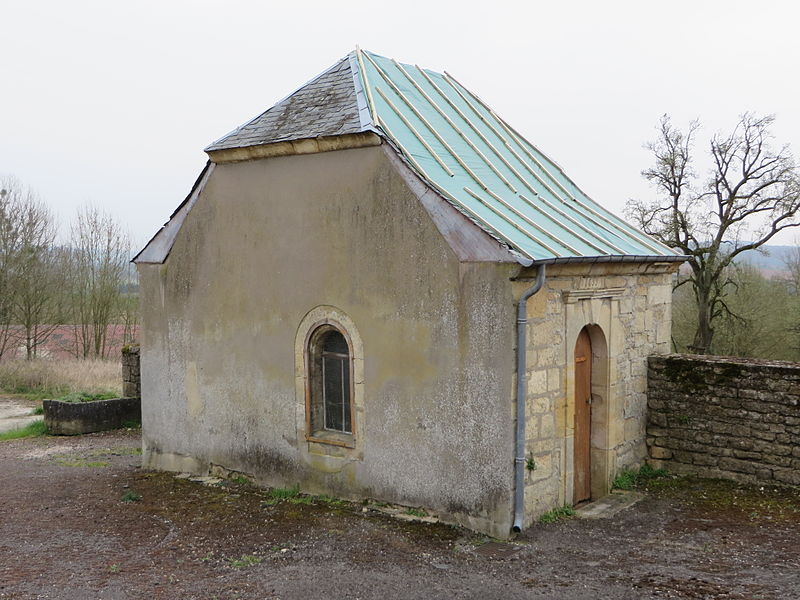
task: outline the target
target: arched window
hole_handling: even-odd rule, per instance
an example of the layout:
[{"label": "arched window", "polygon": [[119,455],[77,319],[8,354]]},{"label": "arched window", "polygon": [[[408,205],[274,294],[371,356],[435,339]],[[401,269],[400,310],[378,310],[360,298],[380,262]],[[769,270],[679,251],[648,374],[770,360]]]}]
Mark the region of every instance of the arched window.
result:
[{"label": "arched window", "polygon": [[343,333],[331,325],[325,324],[316,329],[309,338],[308,349],[309,384],[310,433],[329,432],[352,434],[352,355],[348,341]]}]

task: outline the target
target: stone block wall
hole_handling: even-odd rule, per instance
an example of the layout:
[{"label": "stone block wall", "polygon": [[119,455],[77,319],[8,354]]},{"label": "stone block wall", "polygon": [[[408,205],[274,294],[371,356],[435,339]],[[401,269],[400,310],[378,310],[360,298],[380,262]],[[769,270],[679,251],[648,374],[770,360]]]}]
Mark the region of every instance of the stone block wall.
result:
[{"label": "stone block wall", "polygon": [[648,384],[649,423],[647,431],[649,455],[654,465],[678,472],[746,481],[800,485],[800,364],[689,355],[668,355],[649,357]]},{"label": "stone block wall", "polygon": [[123,397],[128,398],[141,398],[140,352],[139,345],[125,345],[122,350],[122,368],[123,390]]}]

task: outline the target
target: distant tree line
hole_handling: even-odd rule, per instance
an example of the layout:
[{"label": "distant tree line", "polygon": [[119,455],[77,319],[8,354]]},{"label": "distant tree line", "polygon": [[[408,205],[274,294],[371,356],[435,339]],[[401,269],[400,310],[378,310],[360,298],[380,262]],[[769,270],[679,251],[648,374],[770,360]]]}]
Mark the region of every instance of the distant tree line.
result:
[{"label": "distant tree line", "polygon": [[69,228],[66,243],[59,240],[59,228],[52,211],[32,190],[13,177],[0,178],[0,360],[11,348],[24,346],[26,359],[34,359],[58,326],[69,325],[74,336],[74,351],[77,358],[104,358],[110,350],[108,334],[111,325],[118,325],[124,329],[123,336],[130,340],[137,325],[138,303],[138,285],[135,269],[130,265],[131,243],[129,235],[111,215],[96,206],[84,206],[76,214]]},{"label": "distant tree line", "polygon": [[627,213],[641,229],[689,258],[677,278],[673,298],[673,345],[675,350],[697,353],[800,360],[800,298],[797,293],[800,282],[800,254],[787,265],[787,277],[769,280],[755,268],[741,262],[745,252],[759,251],[778,234],[800,225],[800,170],[788,146],[775,147],[771,128],[775,118],[745,113],[729,134],[716,133],[709,139],[707,160],[709,165],[707,172],[701,175],[696,170],[694,145],[699,123],[694,121],[685,132],[673,126],[668,115],[661,119],[656,140],[647,145],[655,160],[653,166],[641,174],[657,188],[657,196],[648,200],[630,200]]}]

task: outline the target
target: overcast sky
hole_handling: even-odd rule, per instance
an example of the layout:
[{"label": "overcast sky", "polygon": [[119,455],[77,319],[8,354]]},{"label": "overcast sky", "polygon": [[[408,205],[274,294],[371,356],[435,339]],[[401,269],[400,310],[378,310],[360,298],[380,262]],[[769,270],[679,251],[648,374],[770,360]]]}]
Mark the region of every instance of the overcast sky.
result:
[{"label": "overcast sky", "polygon": [[[13,174],[32,187],[66,221],[83,202],[101,204],[128,226],[138,245],[144,244],[185,196],[205,162],[204,146],[267,108],[359,45],[371,51],[435,70],[447,70],[558,163],[592,197],[620,214],[627,199],[654,193],[639,175],[651,163],[642,143],[653,138],[658,117],[667,112],[682,126],[695,117],[704,122],[703,136],[730,128],[745,110],[776,115],[775,135],[800,155],[800,42],[797,35],[800,7],[796,2],[683,1],[655,2],[466,2],[314,2],[167,0],[152,2],[0,0],[0,174]],[[795,232],[779,240],[790,244]]]}]

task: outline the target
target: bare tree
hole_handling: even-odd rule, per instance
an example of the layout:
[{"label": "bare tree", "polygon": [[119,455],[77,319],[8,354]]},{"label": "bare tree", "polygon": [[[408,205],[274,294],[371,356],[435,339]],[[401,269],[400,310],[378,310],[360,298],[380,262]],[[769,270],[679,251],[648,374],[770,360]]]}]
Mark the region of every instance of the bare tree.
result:
[{"label": "bare tree", "polygon": [[788,284],[792,293],[796,295],[800,295],[800,246],[796,241],[795,244],[788,253],[788,254],[783,257],[783,261],[786,271],[784,277]]},{"label": "bare tree", "polygon": [[745,251],[759,249],[781,231],[798,226],[797,213],[800,206],[800,177],[797,167],[787,145],[775,151],[771,146],[773,116],[759,117],[748,113],[743,115],[730,135],[715,134],[710,141],[711,172],[705,181],[699,181],[692,167],[694,138],[700,124],[692,122],[685,133],[674,127],[667,115],[660,120],[658,140],[648,145],[655,158],[655,165],[641,174],[656,186],[662,197],[652,201],[629,201],[627,212],[645,232],[688,256],[689,276],[679,280],[678,286],[688,283],[692,287],[697,309],[697,328],[690,349],[698,353],[711,352],[715,319],[729,312],[725,300],[725,290],[734,283],[726,274],[726,268]]},{"label": "bare tree", "polygon": [[129,237],[109,214],[96,207],[88,206],[79,210],[71,229],[72,244],[70,273],[74,324],[78,357],[106,357],[108,350],[108,329],[118,315],[125,270],[129,258],[130,248]]},{"label": "bare tree", "polygon": [[32,190],[13,177],[4,177],[0,182],[0,358],[5,353],[14,338],[17,322],[24,315],[24,335],[30,356],[31,351],[48,333],[36,327],[41,324],[48,298],[38,298],[35,292],[46,284],[40,278],[48,279],[43,270],[43,265],[48,264],[55,234],[55,226],[50,212]]},{"label": "bare tree", "polygon": [[13,295],[15,324],[21,327],[19,336],[25,347],[27,360],[35,358],[39,346],[44,343],[57,326],[63,322],[63,287],[66,280],[63,254],[55,245],[57,231],[52,213],[41,201],[31,199],[19,207],[18,216],[19,237],[16,264],[15,290]]},{"label": "bare tree", "polygon": [[133,263],[129,262],[125,271],[125,282],[123,291],[120,301],[120,320],[123,327],[123,335],[122,340],[124,344],[129,344],[137,341],[139,314],[139,287],[138,272]]}]

